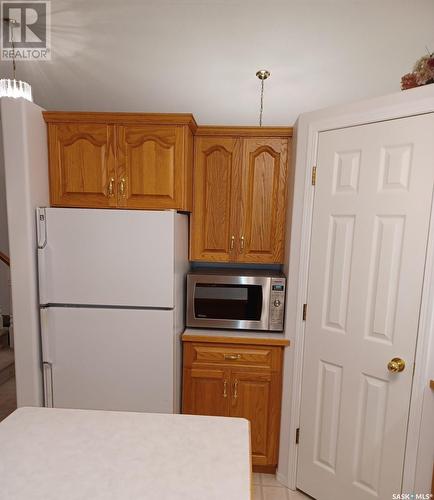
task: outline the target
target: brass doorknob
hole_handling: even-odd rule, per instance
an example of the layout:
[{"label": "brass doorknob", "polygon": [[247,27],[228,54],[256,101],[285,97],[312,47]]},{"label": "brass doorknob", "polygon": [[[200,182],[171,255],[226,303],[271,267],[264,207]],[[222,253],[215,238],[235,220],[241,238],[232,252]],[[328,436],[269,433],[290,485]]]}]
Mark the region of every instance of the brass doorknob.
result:
[{"label": "brass doorknob", "polygon": [[395,357],[388,363],[387,367],[389,371],[395,373],[402,372],[405,368],[405,362],[402,358]]}]

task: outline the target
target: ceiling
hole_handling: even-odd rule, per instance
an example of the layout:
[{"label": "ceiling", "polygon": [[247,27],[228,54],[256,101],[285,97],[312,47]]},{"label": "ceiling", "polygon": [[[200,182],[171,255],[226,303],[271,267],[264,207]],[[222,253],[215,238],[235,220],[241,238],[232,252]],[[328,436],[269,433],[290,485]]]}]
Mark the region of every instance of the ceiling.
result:
[{"label": "ceiling", "polygon": [[[52,0],[52,60],[48,62],[24,62],[18,64],[17,76],[32,83],[36,103],[47,109],[158,112],[193,112],[199,124],[229,124],[254,125],[258,123],[259,82],[254,73],[260,68],[270,69],[272,76],[265,83],[264,125],[292,125],[300,113],[339,103],[399,91],[400,77],[411,69],[416,59],[425,54],[427,45],[434,52],[434,0],[290,0],[284,1],[268,0]],[[11,63],[0,62],[0,76],[11,76]]]}]

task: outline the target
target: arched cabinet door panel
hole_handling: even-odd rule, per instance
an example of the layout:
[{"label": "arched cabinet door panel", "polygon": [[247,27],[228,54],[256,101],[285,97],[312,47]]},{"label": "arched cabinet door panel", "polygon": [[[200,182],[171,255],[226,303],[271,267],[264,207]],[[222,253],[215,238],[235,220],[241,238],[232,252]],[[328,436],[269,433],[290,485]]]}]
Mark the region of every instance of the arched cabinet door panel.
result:
[{"label": "arched cabinet door panel", "polygon": [[243,155],[243,166],[242,205],[240,211],[242,219],[240,236],[240,254],[237,261],[243,262],[278,263],[283,261],[284,253],[285,225],[287,205],[288,165],[288,139],[250,138],[244,140]]},{"label": "arched cabinet door panel", "polygon": [[56,123],[49,125],[49,157],[51,204],[55,206],[100,207],[100,208],[116,206],[117,200],[115,188],[116,182],[116,177],[114,143],[114,129],[112,125],[92,123]]},{"label": "arched cabinet door panel", "polygon": [[120,206],[130,208],[140,208],[144,207],[157,209],[174,208],[183,209],[183,184],[184,180],[183,171],[183,127],[171,126],[158,127],[151,125],[124,125],[117,128],[118,176],[118,193]]},{"label": "arched cabinet door panel", "polygon": [[201,137],[196,139],[195,152],[194,199],[193,213],[191,220],[191,260],[198,260],[228,262],[236,259],[238,248],[237,241],[238,225],[237,200],[240,191],[241,159],[240,141],[234,138],[215,138]]}]

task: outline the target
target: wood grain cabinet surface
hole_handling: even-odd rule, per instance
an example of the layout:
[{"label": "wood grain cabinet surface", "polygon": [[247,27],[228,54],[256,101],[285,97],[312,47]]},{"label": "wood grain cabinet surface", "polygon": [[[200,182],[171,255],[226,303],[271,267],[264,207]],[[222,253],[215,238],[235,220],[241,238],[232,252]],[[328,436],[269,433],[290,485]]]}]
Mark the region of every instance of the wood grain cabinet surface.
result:
[{"label": "wood grain cabinet surface", "polygon": [[287,205],[288,199],[289,157],[292,129],[288,128],[274,128],[270,130],[255,128],[227,128],[199,127],[195,139],[194,198],[190,238],[190,259],[196,261],[259,263],[282,263],[284,258],[284,247]]},{"label": "wood grain cabinet surface", "polygon": [[43,112],[48,127],[50,185],[51,205],[71,207],[150,209],[173,209],[191,212],[192,204],[193,136],[196,126],[192,115],[184,115],[113,113],[77,113]]},{"label": "wood grain cabinet surface", "polygon": [[183,401],[182,412],[188,414],[240,417],[248,419],[251,424],[251,445],[254,470],[266,472],[274,472],[277,466],[280,423],[282,380],[283,349],[287,342],[282,341],[273,345],[249,344],[245,338],[243,344],[233,343],[231,339],[220,338],[218,342],[201,341],[195,336],[184,334],[183,339]]}]

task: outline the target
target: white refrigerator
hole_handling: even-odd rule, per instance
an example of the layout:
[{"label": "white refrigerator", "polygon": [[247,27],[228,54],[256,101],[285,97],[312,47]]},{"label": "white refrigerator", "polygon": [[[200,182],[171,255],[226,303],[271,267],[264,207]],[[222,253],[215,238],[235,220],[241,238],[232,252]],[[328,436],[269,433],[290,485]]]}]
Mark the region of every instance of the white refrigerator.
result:
[{"label": "white refrigerator", "polygon": [[45,405],[50,407],[175,413],[180,411],[181,373],[181,345],[180,336],[184,328],[185,277],[188,267],[188,217],[172,211],[144,211],[88,209],[37,208],[38,267],[43,371]]}]

